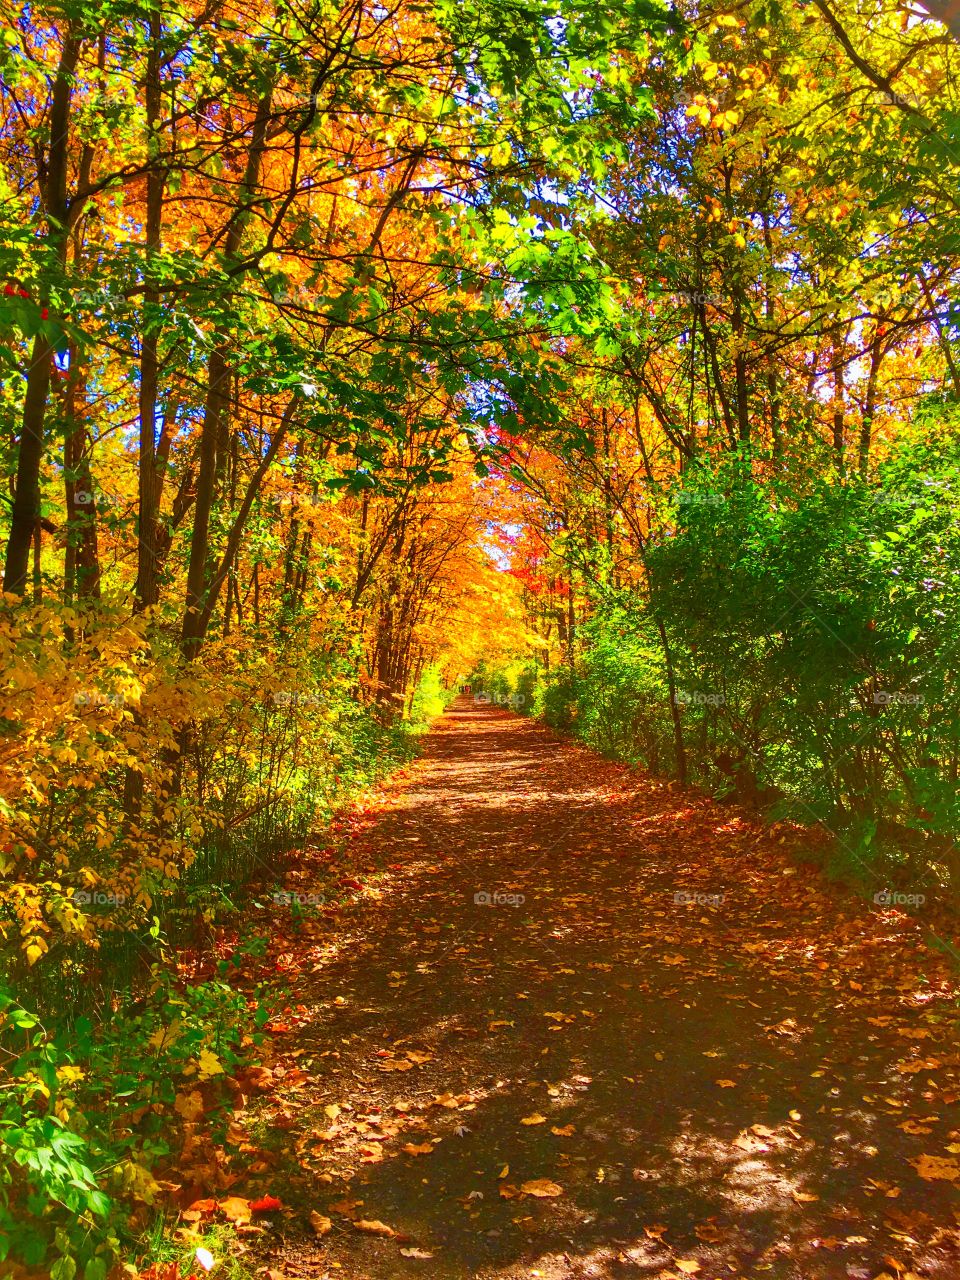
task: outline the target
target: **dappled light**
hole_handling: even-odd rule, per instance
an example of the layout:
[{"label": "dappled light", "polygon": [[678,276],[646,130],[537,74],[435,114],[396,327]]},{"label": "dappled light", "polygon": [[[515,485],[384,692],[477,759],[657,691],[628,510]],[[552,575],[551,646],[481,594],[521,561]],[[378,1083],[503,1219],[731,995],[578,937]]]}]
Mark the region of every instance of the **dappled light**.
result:
[{"label": "dappled light", "polygon": [[257,0],[10,0],[0,43],[0,1280],[960,1280],[960,0]]},{"label": "dappled light", "polygon": [[[276,1038],[276,1078],[253,1111],[270,1170],[243,1194],[284,1186],[285,1220],[250,1245],[256,1256],[295,1272],[317,1254],[316,1232],[296,1230],[315,1211],[331,1222],[320,1256],[349,1273],[405,1276],[409,1258],[429,1253],[430,1275],[500,1277],[645,1274],[755,1274],[790,1257],[805,1278],[841,1276],[848,1267],[879,1270],[884,1252],[909,1246],[929,1275],[950,1275],[941,1225],[952,1224],[955,1195],[948,1182],[923,1178],[923,1156],[955,1129],[958,1066],[950,1019],[955,990],[946,967],[927,963],[920,1002],[913,971],[916,927],[855,896],[795,882],[784,847],[751,822],[701,799],[686,805],[680,830],[672,796],[520,719],[475,709],[463,698],[430,735],[423,760],[385,790],[382,811],[340,848],[343,865],[370,880],[402,850],[417,849],[383,894],[359,903],[337,927],[350,941],[341,958],[315,977],[305,963],[295,989],[312,1012],[291,1042]],[[475,785],[494,743],[499,764],[496,803]],[[287,1061],[308,1069],[291,1117],[282,1072]],[[700,884],[723,894],[721,903],[686,900]],[[608,847],[609,813],[617,816],[618,842]],[[528,795],[531,770],[539,776],[538,801]],[[648,839],[663,819],[663,847]]]}]

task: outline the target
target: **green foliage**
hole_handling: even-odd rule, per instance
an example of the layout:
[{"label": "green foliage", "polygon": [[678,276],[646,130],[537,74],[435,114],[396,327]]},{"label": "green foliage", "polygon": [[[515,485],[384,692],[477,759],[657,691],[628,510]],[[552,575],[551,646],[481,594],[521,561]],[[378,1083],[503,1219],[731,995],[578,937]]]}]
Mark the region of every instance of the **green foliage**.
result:
[{"label": "green foliage", "polygon": [[259,1045],[268,1010],[258,993],[248,997],[221,980],[180,986],[159,966],[153,970],[151,991],[137,1006],[107,1022],[76,1013],[45,1022],[22,1006],[8,988],[0,988],[0,1258],[49,1268],[51,1276],[103,1280],[120,1253],[131,1206],[152,1203],[158,1189],[150,1170],[171,1151],[171,1128],[190,1103],[200,1103],[213,1133],[223,1136],[233,1100],[218,1083]]},{"label": "green foliage", "polygon": [[831,857],[844,876],[928,879],[960,888],[960,864],[954,842],[960,823],[957,777],[960,770],[960,535],[955,516],[960,483],[960,449],[952,409],[925,410],[869,481],[832,472],[772,481],[742,452],[688,469],[659,534],[646,551],[650,585],[643,595],[594,582],[589,615],[580,622],[577,669],[531,667],[524,676],[536,686],[527,708],[606,754],[664,773],[679,773],[674,720],[679,720],[688,779],[754,809],[809,824],[824,823],[836,836]]},{"label": "green foliage", "polygon": [[456,694],[456,689],[445,685],[442,672],[438,666],[433,665],[427,668],[423,673],[412,696],[409,723],[412,730],[416,732],[426,728],[433,719],[442,713],[444,709]]}]

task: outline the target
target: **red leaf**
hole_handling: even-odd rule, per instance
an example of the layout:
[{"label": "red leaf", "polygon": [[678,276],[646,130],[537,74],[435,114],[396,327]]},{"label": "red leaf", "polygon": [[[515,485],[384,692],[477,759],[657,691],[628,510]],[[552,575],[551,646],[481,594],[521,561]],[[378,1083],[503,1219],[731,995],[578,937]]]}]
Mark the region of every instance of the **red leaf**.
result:
[{"label": "red leaf", "polygon": [[268,1194],[259,1199],[250,1201],[249,1206],[250,1210],[256,1212],[268,1212],[275,1211],[282,1208],[282,1201],[274,1196]]}]

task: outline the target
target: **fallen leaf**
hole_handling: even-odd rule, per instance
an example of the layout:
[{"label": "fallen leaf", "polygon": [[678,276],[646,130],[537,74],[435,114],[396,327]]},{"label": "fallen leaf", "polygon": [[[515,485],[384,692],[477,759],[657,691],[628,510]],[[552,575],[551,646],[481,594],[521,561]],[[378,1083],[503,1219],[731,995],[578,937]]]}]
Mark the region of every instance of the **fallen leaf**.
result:
[{"label": "fallen leaf", "polygon": [[931,1155],[924,1154],[911,1162],[922,1179],[930,1180],[956,1181],[960,1176],[960,1166],[955,1160]]},{"label": "fallen leaf", "polygon": [[378,1220],[359,1220],[352,1223],[356,1230],[369,1234],[385,1237],[394,1237],[396,1233],[393,1228]]},{"label": "fallen leaf", "polygon": [[217,1200],[210,1198],[198,1200],[192,1203],[182,1215],[185,1218],[189,1220],[196,1220],[202,1215],[215,1213],[217,1206]]},{"label": "fallen leaf", "polygon": [[190,1092],[182,1092],[177,1094],[174,1104],[174,1110],[188,1121],[195,1121],[203,1115],[204,1109],[203,1097],[199,1090],[194,1090]]},{"label": "fallen leaf", "polygon": [[249,1222],[253,1209],[253,1204],[246,1199],[239,1197],[229,1197],[219,1202],[219,1209],[229,1220],[235,1223]]},{"label": "fallen leaf", "polygon": [[254,1212],[272,1212],[282,1208],[282,1201],[274,1196],[268,1194],[256,1200],[250,1201],[250,1209]]},{"label": "fallen leaf", "polygon": [[357,1206],[364,1202],[360,1200],[343,1199],[330,1205],[331,1211],[351,1218]]},{"label": "fallen leaf", "polygon": [[896,1126],[901,1130],[909,1134],[916,1135],[927,1135],[933,1132],[931,1128],[922,1124],[915,1120],[909,1119]]},{"label": "fallen leaf", "polygon": [[538,1125],[542,1124],[546,1122],[546,1117],[538,1113],[535,1113],[527,1117],[521,1119],[520,1123],[527,1126]]},{"label": "fallen leaf", "polygon": [[332,1220],[328,1217],[318,1211],[315,1210],[310,1212],[310,1222],[315,1234],[322,1237],[329,1233],[332,1228]]},{"label": "fallen leaf", "polygon": [[539,1198],[550,1198],[562,1195],[564,1189],[558,1184],[546,1179],[539,1179],[522,1183],[520,1189],[522,1193]]}]

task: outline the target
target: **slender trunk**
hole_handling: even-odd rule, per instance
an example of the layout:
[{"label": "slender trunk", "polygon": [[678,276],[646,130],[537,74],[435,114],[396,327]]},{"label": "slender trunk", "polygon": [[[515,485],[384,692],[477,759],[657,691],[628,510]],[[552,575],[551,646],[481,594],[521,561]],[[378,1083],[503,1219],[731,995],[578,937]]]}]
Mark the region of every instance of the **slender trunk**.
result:
[{"label": "slender trunk", "polygon": [[[187,578],[185,607],[180,650],[188,660],[196,657],[202,643],[207,600],[209,561],[209,528],[214,498],[217,469],[217,454],[227,406],[227,392],[230,376],[227,361],[230,345],[226,335],[222,335],[211,353],[208,363],[207,392],[200,435],[197,487]],[[249,200],[258,182],[270,111],[270,99],[268,95],[259,102],[239,201]],[[228,265],[235,259],[240,248],[248,210],[241,206],[236,212],[225,239],[224,257]]]},{"label": "slender trunk", "polygon": [[211,354],[208,365],[208,387],[200,438],[197,485],[187,578],[186,601],[182,635],[182,648],[185,658],[194,658],[202,641],[201,619],[207,591],[209,532],[210,518],[213,506],[219,421],[225,406],[224,385],[229,378],[224,347],[217,347]]},{"label": "slender trunk", "polygon": [[[34,339],[27,378],[10,532],[7,546],[3,585],[3,591],[23,596],[28,579],[30,552],[40,517],[40,476],[45,447],[45,425],[54,349],[42,330]],[[57,268],[63,268],[67,248],[68,216],[67,188],[69,127],[73,79],[81,48],[81,41],[68,26],[52,92],[49,143],[45,189],[41,194],[48,222],[47,241]],[[49,299],[49,284],[43,284],[39,301],[45,304]]]},{"label": "slender trunk", "polygon": [[838,468],[842,470],[844,466],[845,441],[844,436],[844,397],[845,393],[844,378],[844,342],[835,337],[832,346],[832,364],[831,369],[833,381],[832,420],[832,441]]},{"label": "slender trunk", "polygon": [[32,598],[35,605],[39,605],[42,601],[42,531],[39,518],[34,526],[32,544],[33,556],[32,579],[33,594]]},{"label": "slender trunk", "polygon": [[[783,449],[779,382],[775,357],[770,351],[767,356],[767,364],[766,377],[770,420],[772,457],[776,461],[782,457]],[[773,270],[774,255],[769,213],[765,210],[763,214],[763,226],[764,242],[767,255],[767,277],[765,281],[765,293],[764,312],[767,330],[767,339],[771,338],[774,330],[775,312],[771,274]]]},{"label": "slender trunk", "polygon": [[952,379],[955,393],[960,393],[960,371],[954,358],[949,336],[944,327],[934,298],[927,280],[921,273],[916,276],[928,305],[928,311],[937,333],[940,347]]},{"label": "slender trunk", "polygon": [[704,308],[702,320],[705,342],[705,347],[708,354],[713,376],[713,382],[717,398],[719,402],[725,427],[731,448],[735,450],[737,446],[737,436],[730,404],[722,381],[717,353],[715,338],[707,321]]},{"label": "slender trunk", "polygon": [[575,664],[574,654],[575,642],[575,612],[574,589],[574,569],[571,561],[568,565],[568,597],[567,620],[567,664],[572,674]]},{"label": "slender trunk", "polygon": [[744,327],[743,318],[742,292],[738,283],[734,290],[734,300],[732,322],[735,350],[734,360],[736,395],[736,409],[739,440],[741,444],[747,444],[750,439],[751,431],[746,359],[742,349]]},{"label": "slender trunk", "polygon": [[65,403],[64,483],[66,514],[66,530],[64,598],[68,602],[100,599],[100,571],[97,528],[97,506],[87,449],[87,434],[85,421],[86,381],[77,349],[71,344],[70,355],[70,373]]},{"label": "slender trunk", "polygon": [[158,524],[160,489],[157,467],[156,430],[159,367],[158,344],[158,311],[160,296],[153,273],[153,261],[160,248],[165,174],[156,162],[157,130],[161,106],[159,47],[161,24],[159,11],[154,11],[149,18],[149,39],[145,91],[147,148],[153,162],[146,175],[145,266],[144,317],[141,351],[139,398],[138,563],[134,608],[139,611],[156,604],[159,598]]},{"label": "slender trunk", "polygon": [[671,650],[663,621],[658,617],[656,623],[664,656],[673,731],[677,777],[683,787],[687,785],[687,765],[682,723],[677,696],[677,688]]},{"label": "slender trunk", "polygon": [[200,643],[207,631],[221,589],[237,558],[245,526],[262,481],[285,438],[297,399],[292,398],[275,432],[269,448],[248,484],[243,500],[230,530],[224,552],[206,590],[204,603],[199,615],[197,638]]},{"label": "slender trunk", "polygon": [[876,398],[879,369],[883,358],[883,352],[881,332],[878,323],[870,348],[870,360],[862,419],[859,437],[858,460],[858,469],[860,476],[865,478],[867,474],[872,440],[872,430],[876,407]]}]

